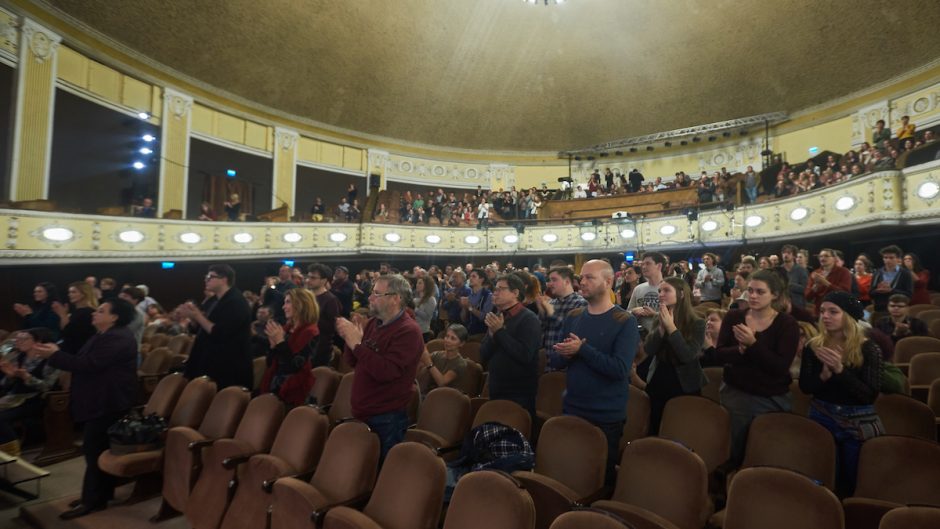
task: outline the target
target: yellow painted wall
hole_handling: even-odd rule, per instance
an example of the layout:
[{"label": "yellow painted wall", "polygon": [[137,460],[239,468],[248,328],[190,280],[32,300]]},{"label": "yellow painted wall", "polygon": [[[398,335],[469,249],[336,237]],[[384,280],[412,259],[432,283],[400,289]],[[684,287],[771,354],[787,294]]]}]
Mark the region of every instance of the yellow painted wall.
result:
[{"label": "yellow painted wall", "polygon": [[569,176],[569,169],[567,163],[562,166],[518,166],[514,168],[515,184],[517,189],[536,187],[541,187],[542,181],[546,183],[548,187],[553,189],[559,187],[558,178]]},{"label": "yellow painted wall", "polygon": [[363,149],[331,143],[305,137],[301,137],[298,144],[297,155],[298,160],[306,162],[332,166],[354,171],[364,171],[367,164],[367,152]]},{"label": "yellow painted wall", "polygon": [[221,112],[197,103],[193,105],[192,130],[210,137],[268,152],[273,152],[273,128]]},{"label": "yellow painted wall", "polygon": [[[8,52],[14,56],[18,54],[18,45],[17,40],[18,32],[12,32],[7,34],[0,34],[0,48]],[[17,25],[17,18],[11,13],[0,8],[0,27]]]},{"label": "yellow painted wall", "polygon": [[60,46],[57,70],[58,79],[99,98],[122,107],[138,111],[144,111],[159,119],[163,109],[160,100],[160,88],[131,77],[100,63],[90,59],[65,46]]},{"label": "yellow painted wall", "polygon": [[842,118],[816,125],[796,131],[783,134],[773,139],[773,150],[777,153],[785,153],[789,162],[794,163],[802,162],[812,156],[809,152],[810,147],[818,147],[821,151],[830,150],[841,154],[851,149],[852,121],[851,115]]}]

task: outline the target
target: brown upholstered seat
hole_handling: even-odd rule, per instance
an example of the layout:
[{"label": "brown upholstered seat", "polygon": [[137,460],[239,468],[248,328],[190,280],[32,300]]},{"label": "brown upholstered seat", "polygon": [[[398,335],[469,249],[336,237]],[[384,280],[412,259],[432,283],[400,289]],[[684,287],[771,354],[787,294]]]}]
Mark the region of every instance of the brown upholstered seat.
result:
[{"label": "brown upholstered seat", "polygon": [[154,333],[150,338],[147,343],[149,344],[151,350],[161,347],[165,347],[170,341],[170,336],[164,333]]},{"label": "brown upholstered seat", "polygon": [[332,403],[327,406],[319,406],[322,408],[326,407],[328,416],[330,420],[331,425],[337,425],[341,420],[352,418],[351,397],[352,387],[355,373],[353,371],[343,375],[338,386]]},{"label": "brown upholstered seat", "polygon": [[558,416],[562,414],[563,398],[566,388],[567,380],[567,375],[564,371],[547,372],[540,376],[538,382],[538,389],[536,397],[536,406],[537,416],[544,421],[552,417]]},{"label": "brown upholstered seat", "polygon": [[790,387],[791,403],[792,401],[791,409],[792,413],[805,417],[808,417],[812,396],[805,393],[799,388],[799,381],[795,379],[791,382]]},{"label": "brown upholstered seat", "polygon": [[927,402],[928,406],[934,413],[938,432],[938,438],[940,438],[940,379],[936,379],[931,385],[928,392]]},{"label": "brown upholstered seat", "polygon": [[701,529],[711,509],[708,494],[708,476],[704,462],[687,448],[673,441],[652,437],[635,440],[626,446],[622,456],[615,489],[611,500],[602,500],[594,503],[593,507],[612,512],[637,527],[649,527],[651,522],[663,527],[682,529]]},{"label": "brown upholstered seat", "polygon": [[257,357],[252,360],[253,379],[251,388],[253,392],[257,392],[259,389],[265,372],[267,368],[266,360],[265,357]]},{"label": "brown upholstered seat", "polygon": [[937,529],[940,525],[940,507],[920,506],[912,507],[900,507],[892,510],[885,514],[880,523],[879,529]]},{"label": "brown upholstered seat", "polygon": [[[160,409],[166,402],[163,395],[164,387],[168,390],[175,390],[175,386],[181,381],[185,384],[174,405],[168,421],[168,428],[183,426],[193,428],[199,425],[216,393],[216,384],[206,377],[201,377],[188,382],[179,373],[164,377],[145,408],[145,414],[151,410],[161,416]],[[100,455],[98,461],[99,466],[104,472],[121,477],[135,477],[150,473],[159,472],[163,467],[163,448],[156,450],[119,455],[107,450]],[[156,403],[162,401],[161,405]]]},{"label": "brown upholstered seat", "polygon": [[477,363],[481,363],[481,359],[480,354],[481,343],[477,342],[467,341],[461,347],[461,353],[467,360],[472,361]]},{"label": "brown upholstered seat", "polygon": [[715,367],[714,366],[704,368],[703,370],[708,380],[708,382],[706,386],[702,388],[702,396],[710,399],[716,402],[720,402],[719,390],[723,379],[723,367]]},{"label": "brown upholstered seat", "polygon": [[927,325],[931,337],[940,339],[940,319],[929,322]]},{"label": "brown upholstered seat", "polygon": [[936,424],[934,412],[924,403],[906,395],[898,394],[882,394],[876,399],[875,409],[883,424],[887,434],[896,435],[911,436],[936,441]]},{"label": "brown upholstered seat", "polygon": [[440,338],[436,338],[427,342],[425,346],[430,354],[444,349],[444,340]]},{"label": "brown upholstered seat", "polygon": [[342,375],[338,372],[327,366],[313,367],[312,374],[314,378],[314,383],[311,389],[311,395],[315,405],[324,406],[332,404],[336,394]]},{"label": "brown upholstered seat", "polygon": [[649,396],[642,390],[630,384],[629,389],[629,395],[627,403],[627,419],[623,431],[620,444],[621,453],[628,442],[648,436],[649,427],[650,413],[651,413]]},{"label": "brown upholstered seat", "polygon": [[893,360],[894,363],[905,369],[913,357],[919,354],[927,352],[940,352],[940,339],[928,336],[908,336],[898,341],[895,345],[895,350]]},{"label": "brown upholstered seat", "polygon": [[449,448],[460,444],[469,429],[470,423],[470,399],[458,390],[447,387],[441,387],[433,390],[429,393],[421,407],[421,412],[415,428],[407,430],[404,440],[424,443],[435,449]]},{"label": "brown upholstered seat", "polygon": [[454,491],[447,513],[443,529],[533,529],[535,524],[535,507],[532,499],[516,480],[502,472],[484,470],[466,474],[459,481]]},{"label": "brown upholstered seat", "polygon": [[471,398],[478,397],[480,394],[483,382],[483,370],[481,365],[475,362],[467,361],[462,375],[458,377],[454,383],[454,387],[464,393]]},{"label": "brown upholstered seat", "polygon": [[274,482],[272,490],[271,529],[292,529],[304,527],[313,529],[312,513],[328,506],[346,503],[362,497],[371,491],[375,483],[380,452],[379,438],[362,422],[346,422],[335,427],[327,439],[320,462],[309,483],[294,477],[279,478]]},{"label": "brown upholstered seat", "polygon": [[250,399],[250,393],[244,388],[229,386],[216,394],[197,430],[187,426],[180,426],[169,429],[165,444],[162,496],[163,504],[157,516],[161,517],[172,511],[182,512],[186,509],[191,490],[202,468],[203,443],[217,439],[228,438],[234,434]]},{"label": "brown upholstered seat", "polygon": [[710,473],[729,459],[731,443],[730,424],[730,413],[719,404],[707,398],[698,396],[680,396],[669,400],[665,406],[659,436],[665,438],[679,441],[690,448],[701,457]]},{"label": "brown upholstered seat", "polygon": [[192,346],[193,338],[191,335],[180,334],[171,337],[167,343],[166,347],[170,350],[173,355],[188,355]]},{"label": "brown upholstered seat", "polygon": [[911,389],[911,395],[919,400],[926,402],[927,394],[929,388],[933,381],[940,378],[940,352],[933,353],[922,353],[917,355],[911,359],[909,370],[909,381]]},{"label": "brown upholstered seat", "polygon": [[841,529],[845,527],[843,513],[838,498],[828,489],[815,483],[805,476],[788,470],[769,467],[755,467],[742,470],[732,482],[728,497],[724,529],[792,529],[796,528]]},{"label": "brown upholstered seat", "polygon": [[611,513],[599,510],[587,509],[582,509],[576,511],[568,512],[561,515],[552,523],[550,529],[638,529]]},{"label": "brown upholstered seat", "polygon": [[536,528],[547,529],[556,518],[576,505],[591,501],[604,485],[607,450],[607,441],[600,429],[583,419],[572,416],[560,416],[549,419],[542,428],[541,438],[536,450],[535,468],[532,472],[520,471],[513,473],[513,477],[520,480],[533,499],[536,507]]},{"label": "brown upholstered seat", "polygon": [[920,313],[927,311],[937,310],[937,305],[932,304],[915,304],[908,307],[908,315],[911,317],[918,317]]},{"label": "brown upholstered seat", "polygon": [[150,350],[143,360],[138,368],[138,375],[159,375],[167,372],[172,356],[170,349],[166,347],[160,347]]},{"label": "brown upholstered seat", "polygon": [[237,465],[231,464],[232,460],[245,460],[255,454],[265,453],[270,449],[285,414],[284,405],[275,395],[268,393],[252,399],[245,410],[233,437],[220,439],[203,448],[202,459],[203,468],[192,490],[184,514],[194,529],[217,529],[228,506],[229,498],[229,484],[235,477]]},{"label": "brown upholstered seat", "polygon": [[268,512],[272,502],[271,490],[263,485],[281,477],[312,472],[319,461],[325,445],[329,428],[328,419],[312,406],[304,406],[292,409],[281,424],[269,454],[258,454],[253,456],[244,464],[240,466],[237,476],[237,487],[231,503],[222,521],[221,529],[253,529],[267,527]]},{"label": "brown upholstered seat", "polygon": [[515,402],[504,400],[488,400],[480,407],[473,420],[471,429],[487,422],[497,422],[513,428],[520,432],[526,439],[531,439],[531,417],[528,412]]},{"label": "brown upholstered seat", "polygon": [[380,528],[385,529],[433,529],[437,527],[441,513],[446,477],[445,464],[429,448],[419,443],[404,442],[392,447],[388,454],[371,497],[361,512],[344,506],[328,510],[324,520],[324,529]]},{"label": "brown upholstered seat", "polygon": [[934,308],[929,310],[924,311],[919,313],[916,317],[921,320],[928,325],[934,321],[940,320],[940,310],[935,305]]},{"label": "brown upholstered seat", "polygon": [[867,440],[862,446],[859,458],[857,485],[853,497],[843,500],[847,528],[876,529],[882,516],[892,509],[906,505],[940,505],[940,446],[935,442],[909,437],[886,435]]}]

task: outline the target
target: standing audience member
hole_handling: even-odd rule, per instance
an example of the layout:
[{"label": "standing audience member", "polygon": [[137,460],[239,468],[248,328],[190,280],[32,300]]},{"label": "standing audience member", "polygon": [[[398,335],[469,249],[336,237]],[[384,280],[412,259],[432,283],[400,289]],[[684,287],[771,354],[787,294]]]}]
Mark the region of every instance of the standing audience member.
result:
[{"label": "standing audience member", "polygon": [[857,299],[845,292],[833,292],[826,295],[822,304],[819,325],[819,335],[809,340],[802,355],[799,383],[802,391],[813,396],[808,417],[832,432],[838,449],[838,469],[837,492],[844,497],[851,496],[855,486],[859,452],[864,441],[884,433],[884,428],[873,406],[880,390],[883,366],[881,351],[875,343],[867,338],[863,328],[859,324],[864,315],[863,307]]},{"label": "standing audience member", "polygon": [[312,363],[319,335],[318,323],[319,311],[314,294],[306,289],[296,288],[287,291],[283,305],[287,326],[282,326],[273,319],[268,320],[265,330],[269,343],[268,367],[262,379],[260,389],[261,393],[273,393],[290,406],[297,406],[305,404],[313,386]]},{"label": "standing audience member", "polygon": [[627,309],[634,290],[639,283],[640,274],[636,267],[630,264],[622,271],[622,280],[618,289],[617,290],[617,301],[618,305],[625,309]]},{"label": "standing audience member", "polygon": [[[488,280],[483,270],[475,268],[468,274],[471,292],[470,296],[460,298],[462,322],[471,335],[487,333],[487,327],[483,317],[493,309],[494,303],[491,291],[487,288]],[[525,288],[523,284],[523,293]]]},{"label": "standing audience member", "polygon": [[648,282],[637,285],[634,289],[629,302],[628,309],[637,319],[647,333],[651,330],[659,309],[659,286],[663,279],[663,271],[667,263],[666,255],[656,252],[647,252],[643,254],[640,264],[641,272]]},{"label": "standing audience member", "polygon": [[542,346],[548,357],[551,366],[551,359],[557,355],[554,350],[554,345],[566,339],[562,329],[565,319],[572,310],[586,306],[588,302],[578,293],[574,292],[572,283],[573,273],[568,267],[553,267],[549,273],[548,278],[548,283],[551,296],[542,295],[537,298],[537,304],[538,314],[541,321],[543,339]]},{"label": "standing audience member", "polygon": [[450,323],[461,323],[461,298],[468,297],[473,293],[471,289],[465,285],[466,275],[462,270],[457,269],[452,272],[450,278],[452,286],[446,290],[442,297],[440,308],[440,315]]},{"label": "standing audience member", "polygon": [[614,274],[610,264],[601,260],[592,260],[583,264],[581,272],[581,291],[587,303],[586,307],[575,309],[565,318],[563,330],[564,340],[553,346],[557,355],[552,358],[554,369],[567,368],[567,389],[564,396],[563,409],[565,414],[581,417],[601,429],[607,439],[608,453],[605,482],[611,484],[615,479],[614,466],[619,459],[619,443],[626,418],[626,407],[629,394],[629,378],[639,342],[638,326],[634,317],[627,311],[613,304],[611,297]]},{"label": "standing audience member", "polygon": [[137,364],[137,344],[132,333],[127,327],[134,317],[135,308],[125,300],[113,299],[101,304],[94,313],[93,324],[98,332],[75,354],[64,353],[55,343],[37,344],[34,349],[39,356],[47,358],[49,366],[72,373],[70,396],[71,413],[74,420],[83,424],[82,450],[86,464],[80,503],[59,515],[66,521],[106,508],[109,500],[113,499],[116,478],[102,471],[98,466],[98,457],[111,446],[107,429],[123,417],[136,403],[138,395]]},{"label": "standing audience member", "polygon": [[482,363],[489,374],[488,382],[491,400],[511,400],[523,407],[535,418],[535,399],[538,382],[538,351],[542,343],[541,325],[537,316],[522,305],[526,284],[517,276],[508,273],[498,278],[492,297],[493,305],[498,312],[485,312],[485,321],[487,332],[482,342],[480,351]]},{"label": "standing audience member", "polygon": [[657,435],[666,403],[674,397],[682,395],[700,395],[702,387],[708,382],[699,362],[699,358],[704,340],[706,322],[694,314],[691,303],[691,290],[681,278],[669,277],[660,284],[660,302],[659,313],[651,331],[645,339],[644,350],[647,355],[652,355],[645,389],[650,398],[651,410],[649,435]]},{"label": "standing audience member", "polygon": [[47,282],[41,282],[33,287],[33,303],[29,304],[15,303],[12,308],[18,315],[24,319],[23,329],[38,327],[48,328],[52,333],[52,339],[57,341],[60,331],[60,325],[59,318],[53,309],[52,303],[58,300],[58,292],[54,284]]},{"label": "standing audience member", "polygon": [[147,314],[139,307],[145,297],[143,291],[137,287],[129,287],[122,288],[118,297],[127,301],[135,308],[135,314],[133,320],[129,323],[127,327],[133,333],[138,344],[138,350],[142,343],[143,332],[146,325]]},{"label": "standing audience member", "polygon": [[342,310],[340,302],[327,288],[329,281],[333,274],[329,266],[321,263],[313,263],[308,267],[305,285],[316,297],[317,304],[319,308],[319,315],[318,322],[319,336],[312,362],[313,367],[325,366],[330,364],[333,354],[333,346],[336,335],[336,322]]},{"label": "standing audience member", "polygon": [[751,275],[747,289],[746,309],[728,311],[723,320],[712,364],[724,365],[723,384],[721,388],[721,404],[727,408],[731,415],[732,441],[732,460],[738,464],[742,460],[748,427],[755,416],[768,412],[791,411],[789,388],[791,380],[789,369],[795,355],[800,334],[796,320],[792,316],[777,311],[776,304],[782,293],[783,285],[778,275],[770,271],[758,271]]},{"label": "standing audience member", "polygon": [[204,282],[206,291],[212,295],[203,306],[203,311],[192,302],[187,302],[178,308],[181,316],[190,319],[195,325],[195,337],[190,355],[185,366],[184,375],[191,380],[201,376],[207,376],[216,382],[219,389],[234,385],[251,388],[253,380],[252,362],[248,346],[252,316],[250,307],[239,289],[234,286],[236,277],[234,269],[223,263],[209,266]]},{"label": "standing audience member", "polygon": [[466,341],[469,335],[466,329],[461,324],[452,324],[447,329],[443,338],[444,346],[443,350],[431,353],[425,348],[422,355],[421,364],[427,374],[427,382],[425,386],[425,393],[439,387],[455,387],[465,371],[468,360],[461,355],[461,348]]},{"label": "standing audience member", "polygon": [[717,256],[712,253],[704,253],[703,260],[704,267],[698,272],[695,284],[699,289],[701,302],[712,302],[721,304],[722,300],[722,290],[724,283],[724,272],[717,265]]},{"label": "standing audience member", "polygon": [[353,303],[354,288],[349,278],[349,270],[344,266],[337,266],[334,270],[333,279],[330,290],[339,301],[341,305],[341,316],[345,318],[349,318],[352,311]]},{"label": "standing audience member", "polygon": [[48,365],[47,359],[39,355],[35,349],[37,345],[49,343],[52,332],[44,328],[34,328],[15,332],[13,336],[13,350],[0,361],[0,395],[4,404],[3,408],[0,412],[0,451],[14,457],[19,456],[21,449],[19,437],[13,426],[16,421],[41,419],[43,413],[44,403],[43,394],[54,387],[60,372]]},{"label": "standing audience member", "polygon": [[69,303],[72,308],[71,313],[68,306],[57,301],[52,302],[52,308],[59,318],[61,329],[61,340],[60,347],[63,351],[74,354],[78,352],[85,343],[97,332],[92,323],[93,314],[98,305],[98,301],[94,294],[93,287],[84,281],[70,283],[67,293]]},{"label": "standing audience member", "polygon": [[903,265],[913,274],[913,292],[911,298],[911,304],[931,304],[928,288],[930,277],[930,271],[922,267],[919,257],[913,253],[905,253],[903,260]]},{"label": "standing audience member", "polygon": [[236,193],[232,193],[229,200],[224,202],[223,206],[227,216],[227,220],[232,221],[236,221],[240,220],[241,210],[241,204],[239,195]]},{"label": "standing audience member", "polygon": [[897,245],[890,245],[880,250],[881,255],[884,266],[873,273],[871,295],[875,313],[884,313],[887,309],[888,300],[891,295],[901,294],[911,298],[913,291],[913,275],[910,270],[902,265],[902,257],[903,253]]},{"label": "standing audience member", "polygon": [[870,260],[864,254],[860,254],[856,259],[854,263],[854,274],[855,282],[858,288],[858,298],[860,302],[867,303],[871,302],[872,270],[872,265]]},{"label": "standing audience member", "polygon": [[810,274],[804,295],[806,300],[813,303],[817,313],[824,297],[829,293],[834,291],[851,292],[851,273],[843,267],[837,265],[834,250],[826,248],[819,251],[818,258],[821,266]]},{"label": "standing audience member", "polygon": [[351,396],[352,413],[355,418],[365,422],[380,439],[382,461],[392,446],[403,440],[409,421],[406,409],[413,395],[413,383],[424,347],[420,329],[411,314],[405,310],[412,302],[412,293],[409,283],[399,274],[380,276],[373,286],[369,310],[372,316],[363,327],[344,318],[337,319],[337,331],[345,342],[345,357],[348,364],[356,369]]},{"label": "standing audience member", "polygon": [[431,321],[434,316],[437,305],[437,300],[434,295],[436,287],[430,274],[416,278],[415,289],[415,319],[421,330],[425,343],[429,341],[433,338],[433,334],[431,330]]},{"label": "standing audience member", "polygon": [[781,248],[782,265],[787,274],[788,280],[789,295],[792,305],[801,309],[805,307],[806,302],[805,297],[805,291],[808,281],[808,273],[805,267],[799,264],[797,258],[799,251],[796,246],[787,244]]},{"label": "standing audience member", "polygon": [[894,343],[908,336],[925,336],[929,335],[928,327],[925,322],[915,317],[910,317],[908,311],[910,299],[902,294],[895,294],[890,297],[887,306],[888,315],[875,321],[873,327],[878,330],[889,336]]}]

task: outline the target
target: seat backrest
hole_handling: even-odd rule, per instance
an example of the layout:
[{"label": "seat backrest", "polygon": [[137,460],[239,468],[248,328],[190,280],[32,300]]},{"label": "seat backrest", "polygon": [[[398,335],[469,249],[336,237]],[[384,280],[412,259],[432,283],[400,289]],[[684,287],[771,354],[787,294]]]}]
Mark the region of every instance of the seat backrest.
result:
[{"label": "seat backrest", "polygon": [[173,412],[177,402],[187,384],[186,380],[180,373],[175,373],[162,378],[150,396],[143,410],[143,415],[146,416],[154,413],[163,418],[168,418]]},{"label": "seat backrest", "polygon": [[562,414],[563,398],[566,388],[567,376],[566,372],[556,371],[542,374],[539,378],[538,383],[538,388],[536,396],[536,410],[550,417],[558,416]]},{"label": "seat backrest", "polygon": [[465,474],[458,482],[448,508],[443,529],[474,529],[482,527],[488,529],[532,529],[535,524],[535,508],[533,500],[514,478],[503,472],[484,470]]},{"label": "seat backrest", "polygon": [[910,436],[936,441],[936,426],[934,412],[924,403],[914,398],[900,394],[880,394],[875,402],[875,409],[883,424],[886,434]]},{"label": "seat backrest", "polygon": [[171,337],[166,346],[173,354],[188,354],[188,345],[191,338],[190,336],[184,334],[180,334]]},{"label": "seat backrest", "polygon": [[607,441],[600,429],[583,419],[573,416],[559,416],[550,418],[542,427],[536,453],[535,472],[558,481],[574,491],[581,498],[589,496],[598,490],[604,482],[607,453]]},{"label": "seat backrest", "polygon": [[932,382],[928,392],[927,402],[928,406],[933,412],[936,417],[940,417],[940,378]]},{"label": "seat backrest", "polygon": [[209,439],[220,438],[229,438],[233,436],[246,409],[250,400],[250,394],[246,388],[230,386],[218,392],[214,397],[198,429],[201,434]]},{"label": "seat backrest", "polygon": [[627,419],[625,423],[620,443],[620,451],[628,443],[636,439],[642,438],[648,435],[651,410],[649,396],[642,390],[630,384],[629,387],[629,394],[627,404]]},{"label": "seat backrest", "polygon": [[328,416],[332,424],[336,424],[341,420],[352,416],[351,397],[352,387],[355,373],[352,371],[343,375],[338,386],[331,406],[328,412]]},{"label": "seat backrest", "polygon": [[911,317],[918,317],[923,312],[927,311],[936,310],[938,306],[931,304],[915,304],[908,307],[908,315]]},{"label": "seat backrest", "polygon": [[915,356],[910,360],[909,375],[909,383],[912,385],[929,385],[935,380],[940,378],[940,352],[922,353]]},{"label": "seat backrest", "polygon": [[808,417],[812,396],[804,393],[800,388],[798,380],[793,380],[790,385],[791,405],[791,411],[796,414],[801,416]]},{"label": "seat backrest", "polygon": [[904,504],[940,505],[940,444],[918,438],[888,435],[871,438],[863,443],[859,457],[857,486],[853,496]]},{"label": "seat backrest", "polygon": [[207,377],[203,376],[190,381],[186,385],[175,406],[168,422],[168,427],[183,426],[195,429],[200,425],[217,392],[216,383]]},{"label": "seat backrest", "polygon": [[461,347],[461,353],[465,358],[469,360],[477,363],[481,363],[480,350],[481,346],[481,342],[474,342],[466,341]]},{"label": "seat backrest", "polygon": [[479,396],[483,380],[483,373],[482,366],[476,362],[466,361],[462,375],[458,377],[454,383],[454,387],[472,398]]},{"label": "seat backrest", "polygon": [[170,336],[164,333],[154,333],[150,338],[148,342],[151,348],[151,350],[160,347],[164,347],[168,344],[170,340]]},{"label": "seat backrest", "polygon": [[702,388],[702,396],[710,399],[716,402],[720,402],[719,391],[723,376],[723,367],[716,367],[705,367],[703,370],[708,380],[708,382],[706,386]]},{"label": "seat backrest", "polygon": [[742,468],[765,466],[777,467],[795,471],[820,482],[831,490],[835,490],[836,450],[834,439],[828,430],[813,420],[792,413],[776,412],[762,414],[756,417],[750,425]]},{"label": "seat backrest", "polygon": [[441,387],[430,391],[421,406],[421,412],[417,422],[417,429],[428,431],[440,436],[449,445],[459,444],[468,431],[470,423],[470,398],[458,390],[447,387]]},{"label": "seat backrest", "polygon": [[719,404],[706,398],[698,396],[680,396],[669,400],[665,406],[659,434],[660,437],[678,441],[689,447],[703,459],[710,473],[729,459],[731,443],[729,412]]},{"label": "seat backrest", "polygon": [[267,452],[271,447],[285,414],[284,405],[275,394],[267,393],[251,399],[241,419],[234,435],[235,439],[248,443],[254,451]]},{"label": "seat backrest", "polygon": [[940,338],[940,319],[939,319],[928,322],[927,325],[930,336],[936,338]]},{"label": "seat backrest", "polygon": [[309,483],[333,501],[339,502],[360,496],[372,490],[376,480],[380,451],[380,442],[378,436],[369,429],[364,423],[353,421],[337,425],[330,433],[326,441],[319,464]]},{"label": "seat backrest", "polygon": [[927,336],[909,336],[901,339],[895,345],[895,352],[893,360],[896,363],[909,363],[912,357],[918,354],[926,352],[940,352],[940,339]]},{"label": "seat backrest", "polygon": [[920,506],[913,507],[901,507],[890,510],[881,518],[879,529],[937,529],[940,525],[940,507]]},{"label": "seat backrest", "polygon": [[158,375],[167,372],[172,356],[170,349],[166,347],[158,347],[150,351],[142,361],[138,369],[139,373],[146,375]]},{"label": "seat backrest", "polygon": [[551,524],[550,529],[633,529],[633,527],[615,515],[610,513],[595,509],[583,509],[564,513],[555,519]]},{"label": "seat backrest", "polygon": [[393,446],[388,453],[369,502],[362,511],[384,529],[433,529],[437,527],[442,507],[446,476],[445,464],[431,449],[420,443],[404,442]]},{"label": "seat backrest", "polygon": [[708,501],[708,472],[702,459],[685,447],[674,441],[653,437],[632,441],[624,449],[612,499],[624,503],[641,507],[668,520],[680,528],[703,527]]},{"label": "seat backrest", "polygon": [[260,387],[262,381],[264,377],[264,374],[267,368],[266,357],[257,357],[252,360],[253,381],[252,382],[252,391],[257,391]]},{"label": "seat backrest", "polygon": [[916,317],[921,320],[928,324],[939,319],[940,319],[940,308],[934,307],[935,308],[928,310],[919,313]]},{"label": "seat backrest", "polygon": [[489,400],[481,406],[473,420],[471,429],[487,422],[497,422],[513,428],[520,432],[526,439],[530,439],[531,431],[531,417],[528,412],[515,402],[504,400]]},{"label": "seat backrest", "polygon": [[842,529],[844,525],[843,509],[839,500],[830,490],[795,472],[771,467],[756,467],[742,470],[735,477],[730,485],[723,529],[730,529],[790,529],[795,528]]},{"label": "seat backrest", "polygon": [[328,366],[320,366],[312,369],[312,373],[314,378],[314,383],[311,389],[311,394],[316,405],[328,405],[333,403],[342,375]]},{"label": "seat backrest", "polygon": [[444,349],[444,340],[440,338],[436,338],[427,342],[425,346],[429,353],[440,351]]},{"label": "seat backrest", "polygon": [[299,472],[304,472],[314,468],[319,462],[324,449],[329,429],[328,419],[313,406],[300,406],[291,410],[286,416],[281,424],[270,450],[270,454],[281,459]]}]

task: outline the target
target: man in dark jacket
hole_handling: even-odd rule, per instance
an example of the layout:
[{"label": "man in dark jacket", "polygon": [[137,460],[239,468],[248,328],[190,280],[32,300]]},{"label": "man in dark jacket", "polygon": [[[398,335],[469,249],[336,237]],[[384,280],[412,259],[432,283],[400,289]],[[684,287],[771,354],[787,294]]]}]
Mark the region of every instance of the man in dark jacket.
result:
[{"label": "man in dark jacket", "polygon": [[205,279],[205,288],[217,300],[214,304],[206,303],[205,313],[190,301],[179,307],[181,316],[190,318],[196,328],[196,337],[183,375],[189,380],[206,375],[216,382],[219,389],[234,385],[251,388],[253,380],[253,371],[248,345],[252,318],[251,309],[240,290],[234,288],[235,272],[230,266],[222,264],[210,265]]},{"label": "man in dark jacket", "polygon": [[913,276],[909,269],[902,265],[901,260],[903,253],[897,245],[891,245],[880,250],[884,266],[874,272],[871,282],[871,297],[874,305],[874,309],[878,316],[882,316],[887,312],[888,300],[893,295],[900,294],[911,298],[913,290]]}]

